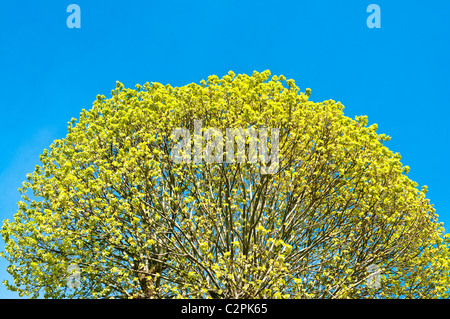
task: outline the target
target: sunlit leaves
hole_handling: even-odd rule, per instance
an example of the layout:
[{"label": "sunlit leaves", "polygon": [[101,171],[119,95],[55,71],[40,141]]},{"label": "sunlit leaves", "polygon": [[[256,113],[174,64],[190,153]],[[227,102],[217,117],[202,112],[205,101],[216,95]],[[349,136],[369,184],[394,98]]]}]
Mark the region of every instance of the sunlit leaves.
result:
[{"label": "sunlit leaves", "polygon": [[[221,78],[213,75],[204,80],[181,87],[149,83],[128,90],[118,81],[110,99],[99,95],[90,110],[82,110],[78,120],[70,119],[67,137],[55,141],[40,157],[40,163],[19,190],[23,198],[12,221],[5,220],[1,233],[6,244],[3,256],[11,263],[7,270],[14,276],[14,283],[5,283],[9,289],[35,297],[40,294],[50,298],[76,297],[83,298],[286,298],[447,297],[449,280],[448,237],[439,223],[433,207],[425,197],[426,187],[419,191],[416,183],[407,177],[410,168],[400,162],[401,157],[383,145],[390,137],[377,133],[377,124],[368,125],[368,117],[358,116],[354,120],[343,115],[343,104],[330,100],[318,103],[310,101],[311,90],[300,91],[293,80],[267,72],[237,75],[231,72]],[[260,175],[260,163],[174,163],[170,153],[174,144],[171,135],[176,128],[185,128],[193,134],[196,119],[202,120],[203,128],[214,127],[225,133],[227,128],[280,128],[280,169],[274,175]],[[381,286],[378,290],[366,287],[367,267],[375,263],[382,269]],[[74,289],[66,286],[67,266],[77,263],[81,270],[81,287]]]}]

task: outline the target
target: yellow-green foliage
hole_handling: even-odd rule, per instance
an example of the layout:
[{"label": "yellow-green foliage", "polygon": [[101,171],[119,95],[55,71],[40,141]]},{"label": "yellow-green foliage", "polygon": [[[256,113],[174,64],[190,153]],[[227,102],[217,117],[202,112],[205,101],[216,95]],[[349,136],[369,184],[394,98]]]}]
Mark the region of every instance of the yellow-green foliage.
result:
[{"label": "yellow-green foliage", "polygon": [[[6,245],[3,255],[11,263],[7,270],[14,276],[14,283],[5,283],[9,289],[35,297],[40,293],[49,298],[73,297],[88,298],[221,298],[430,298],[447,297],[449,280],[448,240],[429,201],[425,197],[426,187],[419,191],[416,184],[407,177],[409,168],[400,162],[400,157],[382,144],[390,137],[376,133],[377,125],[367,126],[367,118],[363,116],[352,119],[343,115],[343,105],[332,100],[317,103],[309,101],[310,89],[301,92],[294,82],[266,71],[250,75],[230,73],[222,78],[211,76],[205,81],[180,87],[151,83],[128,90],[119,81],[110,99],[99,95],[90,111],[83,110],[78,121],[74,118],[69,124],[67,137],[54,142],[40,157],[41,162],[20,189],[23,199],[13,221],[4,220],[2,234]],[[224,131],[228,128],[280,128],[280,165],[277,174],[261,175],[258,163],[174,164],[169,154],[174,144],[171,134],[175,128],[183,127],[193,132],[195,119],[201,119],[203,128],[214,127]],[[81,270],[81,287],[74,289],[66,286],[67,266],[77,263]],[[367,288],[368,266],[376,264],[382,270],[379,288]]]}]

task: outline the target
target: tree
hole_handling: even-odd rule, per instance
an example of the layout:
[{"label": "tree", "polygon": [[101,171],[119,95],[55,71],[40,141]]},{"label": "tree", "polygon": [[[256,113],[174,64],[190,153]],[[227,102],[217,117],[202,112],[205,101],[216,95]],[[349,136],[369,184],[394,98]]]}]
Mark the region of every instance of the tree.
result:
[{"label": "tree", "polygon": [[[449,272],[449,239],[426,196],[426,186],[419,191],[407,175],[410,167],[401,165],[400,156],[383,145],[390,137],[376,133],[376,124],[369,126],[366,117],[347,118],[343,113],[343,105],[332,100],[316,103],[309,100],[310,90],[300,91],[293,80],[280,76],[270,78],[270,72],[236,75],[231,71],[220,79],[216,76],[181,87],[153,83],[127,90],[119,81],[110,99],[99,95],[90,111],[82,110],[79,121],[72,119],[69,123],[67,136],[54,142],[40,157],[41,162],[19,190],[23,197],[13,221],[5,220],[1,231],[6,246],[2,254],[10,263],[8,269],[15,283],[4,282],[9,289],[35,297],[42,293],[47,298],[77,297],[84,298],[315,298],[444,298],[448,296]],[[258,162],[222,160],[231,152],[238,151],[237,143],[212,162],[188,160],[199,145],[206,149],[211,140],[189,139],[181,149],[179,137],[173,135],[179,129],[194,133],[196,120],[201,120],[204,128],[214,128],[224,133],[228,129],[278,129],[278,141],[274,144],[274,133],[258,136],[258,151],[265,143],[277,157],[259,157]],[[80,268],[79,285],[67,285],[71,264]],[[368,284],[374,265],[379,271],[379,285]],[[277,171],[268,174],[260,169],[278,162]],[[245,145],[250,150],[252,139],[247,135]]]}]

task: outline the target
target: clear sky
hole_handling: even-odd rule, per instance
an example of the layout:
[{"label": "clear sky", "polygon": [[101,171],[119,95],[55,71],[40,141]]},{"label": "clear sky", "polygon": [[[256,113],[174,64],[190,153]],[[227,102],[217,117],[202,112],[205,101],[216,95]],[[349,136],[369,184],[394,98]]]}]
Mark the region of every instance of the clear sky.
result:
[{"label": "clear sky", "polygon": [[[13,218],[20,197],[17,189],[39,161],[39,154],[56,139],[63,138],[67,132],[67,122],[73,117],[78,118],[81,108],[90,109],[98,93],[108,96],[118,80],[127,87],[152,82],[182,86],[193,82],[198,83],[212,74],[221,77],[231,70],[237,74],[269,69],[271,73],[294,79],[300,89],[312,88],[311,100],[316,102],[331,99],[344,103],[346,116],[367,115],[370,123],[378,123],[378,132],[392,136],[386,146],[402,155],[402,163],[411,167],[409,176],[419,184],[429,186],[428,197],[435,206],[440,219],[450,230],[449,176],[450,137],[448,123],[450,112],[450,1],[441,0],[423,1],[352,0],[234,1],[70,0],[23,1],[3,1],[0,7],[0,112],[0,220]],[[70,14],[65,11],[72,2],[81,8],[81,28],[68,28],[66,21]],[[380,6],[381,28],[368,28],[366,8],[373,3]],[[0,281],[11,278],[6,272],[7,263],[2,259],[0,263]],[[17,294],[9,292],[1,285],[0,298],[18,298]],[[0,251],[5,245],[0,238]]]}]

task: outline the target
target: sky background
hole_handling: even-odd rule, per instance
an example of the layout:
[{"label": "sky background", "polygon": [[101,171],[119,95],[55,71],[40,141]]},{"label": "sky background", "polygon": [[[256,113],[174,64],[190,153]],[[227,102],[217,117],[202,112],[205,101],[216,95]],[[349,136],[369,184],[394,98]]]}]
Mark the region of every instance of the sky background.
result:
[{"label": "sky background", "polygon": [[[294,79],[301,90],[312,88],[310,100],[317,102],[332,99],[345,105],[344,114],[353,118],[357,115],[368,115],[369,124],[378,123],[378,132],[393,137],[385,145],[402,156],[402,163],[411,167],[409,177],[418,183],[429,187],[428,197],[435,206],[440,219],[450,231],[449,176],[450,134],[448,123],[450,112],[450,0],[419,1],[348,0],[344,1],[303,0],[287,1],[211,1],[93,0],[17,1],[3,1],[0,10],[0,215],[0,220],[13,219],[20,197],[17,189],[39,162],[39,154],[56,139],[64,138],[67,133],[67,123],[73,117],[78,118],[82,109],[89,109],[99,93],[108,97],[117,80],[129,87],[150,82],[182,86],[192,82],[197,83],[213,74],[222,77],[230,71],[251,75],[254,70],[261,72],[268,69],[272,74]],[[67,28],[67,7],[73,2],[81,7],[81,29]],[[381,29],[370,29],[367,25],[367,8],[373,2],[381,7]],[[7,263],[3,258],[0,262],[0,282],[11,277],[6,271]],[[17,294],[0,285],[0,298],[18,298]],[[0,238],[0,251],[5,245]]]}]

